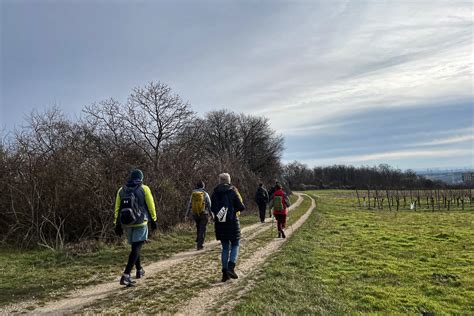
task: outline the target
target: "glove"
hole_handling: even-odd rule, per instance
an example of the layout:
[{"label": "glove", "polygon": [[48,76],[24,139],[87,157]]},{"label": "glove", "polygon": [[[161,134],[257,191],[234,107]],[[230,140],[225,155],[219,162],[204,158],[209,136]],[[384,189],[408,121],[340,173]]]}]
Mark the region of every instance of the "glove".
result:
[{"label": "glove", "polygon": [[121,224],[117,222],[117,224],[115,226],[115,234],[120,237],[121,237],[123,233],[123,229]]},{"label": "glove", "polygon": [[157,222],[152,220],[150,223],[151,229],[153,231],[155,231],[157,228]]}]

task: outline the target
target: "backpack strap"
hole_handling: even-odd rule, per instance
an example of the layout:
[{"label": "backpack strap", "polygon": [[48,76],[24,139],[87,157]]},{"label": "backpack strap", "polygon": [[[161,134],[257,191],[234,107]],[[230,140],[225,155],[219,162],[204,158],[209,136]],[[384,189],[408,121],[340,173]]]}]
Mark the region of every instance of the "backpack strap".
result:
[{"label": "backpack strap", "polygon": [[125,184],[122,188],[122,191],[127,190],[125,191],[130,191],[131,189],[131,192],[135,193],[141,186],[141,184],[138,185],[134,186],[136,187],[130,187],[126,185]]}]

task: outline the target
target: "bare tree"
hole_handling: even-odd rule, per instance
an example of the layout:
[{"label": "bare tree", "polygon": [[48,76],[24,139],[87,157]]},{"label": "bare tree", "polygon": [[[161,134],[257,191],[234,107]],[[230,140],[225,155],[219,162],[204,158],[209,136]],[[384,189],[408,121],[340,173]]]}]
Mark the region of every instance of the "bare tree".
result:
[{"label": "bare tree", "polygon": [[123,120],[122,105],[116,100],[112,98],[85,107],[83,111],[87,115],[85,119],[89,126],[95,128],[95,132],[99,134],[102,137],[109,138],[111,142],[115,147],[119,148],[121,143],[123,143],[125,135],[125,125]]},{"label": "bare tree", "polygon": [[160,82],[150,82],[145,88],[135,87],[125,107],[125,111],[121,112],[121,118],[127,125],[127,131],[129,136],[139,148],[141,148],[153,164],[154,170],[158,169],[159,158],[161,147],[179,134],[186,126],[190,124],[194,116],[194,112],[191,109],[189,103],[183,101],[179,95],[173,94],[169,86]]}]

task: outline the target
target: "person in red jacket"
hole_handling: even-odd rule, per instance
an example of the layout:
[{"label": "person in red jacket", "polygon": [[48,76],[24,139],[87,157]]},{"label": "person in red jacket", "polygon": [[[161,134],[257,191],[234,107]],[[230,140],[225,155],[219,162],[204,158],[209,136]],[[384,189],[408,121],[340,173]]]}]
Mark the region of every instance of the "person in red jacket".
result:
[{"label": "person in red jacket", "polygon": [[272,201],[271,199],[270,204],[273,209],[273,215],[277,221],[278,233],[278,238],[286,238],[284,231],[286,224],[286,219],[288,212],[288,208],[290,204],[289,198],[283,190],[281,184],[277,183],[275,187],[275,190],[272,196]]}]

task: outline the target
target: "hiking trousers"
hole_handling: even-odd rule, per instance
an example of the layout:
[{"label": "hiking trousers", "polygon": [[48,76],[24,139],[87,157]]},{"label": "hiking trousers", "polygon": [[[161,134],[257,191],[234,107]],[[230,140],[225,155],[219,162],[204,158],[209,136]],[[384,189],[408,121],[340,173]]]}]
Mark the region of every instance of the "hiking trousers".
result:
[{"label": "hiking trousers", "polygon": [[240,244],[240,240],[238,239],[234,239],[236,240],[221,240],[222,249],[221,258],[222,265],[222,269],[227,270],[229,261],[234,263],[234,265],[237,261]]},{"label": "hiking trousers", "polygon": [[194,218],[196,225],[196,238],[197,248],[202,248],[204,243],[206,233],[207,225],[209,220],[207,214],[202,214],[198,216],[194,214]]},{"label": "hiking trousers", "polygon": [[279,231],[283,231],[286,225],[286,219],[287,215],[285,214],[274,214],[275,218],[277,221],[278,232]]},{"label": "hiking trousers", "polygon": [[143,245],[144,241],[140,241],[138,242],[133,242],[131,245],[131,251],[129,255],[128,262],[124,272],[126,274],[130,274],[131,270],[135,264],[137,270],[139,270],[141,267],[140,253],[142,245]]},{"label": "hiking trousers", "polygon": [[264,222],[266,214],[265,215],[266,211],[266,206],[268,205],[264,202],[259,202],[258,205],[260,218],[261,222]]}]

